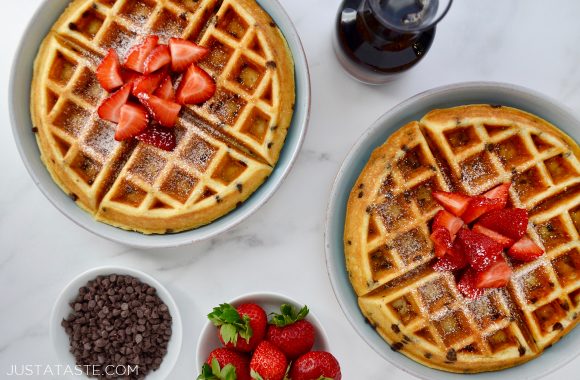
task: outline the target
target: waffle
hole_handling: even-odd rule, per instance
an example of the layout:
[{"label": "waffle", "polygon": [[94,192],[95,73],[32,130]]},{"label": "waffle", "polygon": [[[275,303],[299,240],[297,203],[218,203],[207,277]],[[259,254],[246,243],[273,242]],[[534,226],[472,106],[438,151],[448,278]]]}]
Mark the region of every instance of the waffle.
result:
[{"label": "waffle", "polygon": [[[163,233],[183,231],[209,223],[237,207],[253,193],[271,173],[278,159],[292,118],[295,95],[293,61],[282,33],[266,12],[253,0],[74,0],[53,27],[42,44],[35,63],[31,95],[31,111],[42,159],[55,181],[79,206],[95,216],[97,220],[119,227],[144,233]],[[149,34],[158,35],[162,44],[172,37],[185,38],[210,48],[210,53],[199,65],[216,80],[217,90],[214,97],[202,105],[184,107],[176,124],[177,148],[171,153],[135,141],[118,143],[114,139],[115,124],[99,119],[96,110],[107,94],[96,81],[96,68],[110,48],[114,48],[123,61],[131,47],[137,45]]]},{"label": "waffle", "polygon": [[[348,202],[344,236],[346,266],[361,309],[368,321],[393,349],[424,365],[445,371],[470,373],[497,370],[517,365],[536,357],[566,334],[578,323],[580,312],[580,148],[573,140],[551,124],[523,111],[501,106],[473,105],[431,111],[419,122],[414,121],[402,127],[389,138],[386,143],[375,150],[354,186]],[[546,254],[530,263],[510,263],[514,273],[507,287],[487,290],[480,299],[470,300],[458,293],[453,273],[437,272],[431,268],[435,260],[430,235],[430,222],[441,208],[431,196],[433,190],[455,191],[475,195],[512,180],[508,206],[526,208],[531,216],[527,234],[546,250]]]}]

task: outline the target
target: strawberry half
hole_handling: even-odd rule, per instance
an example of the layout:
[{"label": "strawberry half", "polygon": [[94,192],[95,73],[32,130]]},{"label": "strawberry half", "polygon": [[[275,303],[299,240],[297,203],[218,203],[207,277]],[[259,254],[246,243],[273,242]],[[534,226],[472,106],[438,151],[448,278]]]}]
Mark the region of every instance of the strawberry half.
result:
[{"label": "strawberry half", "polygon": [[536,259],[541,256],[545,251],[540,247],[528,237],[524,236],[513,245],[508,251],[508,256],[514,259],[526,262],[532,261]]},{"label": "strawberry half", "polygon": [[169,46],[171,57],[172,70],[179,72],[186,70],[188,66],[201,60],[209,53],[209,49],[186,40],[177,38],[171,38],[169,41]]},{"label": "strawberry half", "polygon": [[106,91],[110,92],[123,85],[124,81],[121,75],[121,66],[119,61],[119,57],[114,49],[110,49],[107,55],[99,65],[97,68],[96,75],[98,80],[100,84]]},{"label": "strawberry half", "polygon": [[150,125],[141,133],[136,136],[135,135],[136,139],[145,143],[167,151],[171,151],[175,149],[176,145],[176,137],[173,129],[169,129],[158,125]]},{"label": "strawberry half", "polygon": [[140,93],[144,93],[151,94],[159,87],[160,83],[164,80],[167,75],[166,71],[162,70],[152,74],[140,76],[140,77],[134,80],[134,87],[132,92],[134,96],[138,96]]},{"label": "strawberry half", "polygon": [[107,120],[113,122],[118,123],[120,118],[121,113],[121,109],[127,102],[131,92],[132,84],[128,83],[116,92],[114,93],[102,102],[98,109],[98,114],[101,119]]},{"label": "strawberry half", "polygon": [[467,229],[462,229],[458,234],[457,238],[471,266],[478,272],[484,271],[500,259],[504,259],[501,254],[503,250],[502,246],[497,243],[488,237],[479,233],[471,231]]},{"label": "strawberry half", "polygon": [[212,77],[202,69],[192,64],[184,75],[177,91],[176,97],[178,102],[183,105],[190,104],[197,104],[205,102],[213,96],[216,90],[216,85]]},{"label": "strawberry half", "polygon": [[448,212],[444,210],[440,210],[435,216],[433,221],[432,230],[434,231],[438,228],[443,228],[449,231],[452,242],[453,241],[458,231],[463,227],[464,223],[462,219],[455,216]]},{"label": "strawberry half", "polygon": [[459,217],[464,213],[468,206],[471,197],[462,194],[442,191],[433,191],[432,195],[446,210],[450,212],[454,215]]},{"label": "strawberry half", "polygon": [[469,263],[457,240],[456,241],[451,249],[447,250],[446,255],[438,260],[433,266],[433,269],[440,272],[450,271],[454,271],[462,269],[468,266]]},{"label": "strawberry half", "polygon": [[474,268],[470,268],[464,272],[457,284],[458,290],[466,297],[472,299],[476,299],[483,295],[484,291],[482,288],[476,286],[476,279],[477,273],[472,269]]},{"label": "strawberry half", "polygon": [[144,66],[144,74],[149,74],[171,63],[171,57],[168,45],[157,45],[152,51],[145,61]]},{"label": "strawberry half", "polygon": [[179,104],[145,93],[140,93],[138,96],[139,101],[146,107],[156,121],[163,126],[168,127],[174,127],[176,123],[181,107]]},{"label": "strawberry half", "polygon": [[511,186],[511,182],[510,182],[499,185],[483,194],[482,196],[487,198],[494,199],[498,200],[502,206],[501,208],[505,208],[509,195],[509,189]]},{"label": "strawberry half", "polygon": [[435,256],[440,258],[443,257],[452,246],[452,242],[450,233],[447,229],[442,227],[434,228],[430,236],[433,243],[434,247]]},{"label": "strawberry half", "polygon": [[130,50],[124,65],[125,67],[138,72],[144,73],[145,69],[145,62],[158,43],[159,37],[154,35],[149,35],[142,44],[135,46]]},{"label": "strawberry half", "polygon": [[154,95],[166,100],[173,101],[175,100],[175,92],[172,81],[170,76],[168,75],[162,81],[158,88],[155,90]]},{"label": "strawberry half", "polygon": [[482,197],[484,196],[476,196],[471,199],[465,211],[461,216],[465,223],[470,223],[474,221],[482,215],[486,213],[491,211],[496,210],[503,208],[501,201],[497,199]]},{"label": "strawberry half", "polygon": [[149,121],[148,113],[142,106],[137,104],[127,103],[121,107],[119,123],[115,135],[115,139],[118,141],[122,141],[139,135],[142,131],[146,129]]},{"label": "strawberry half", "polygon": [[513,208],[509,209],[505,209],[493,211],[486,214],[479,219],[478,224],[482,225],[482,226],[497,232],[515,241],[519,240],[526,233],[528,222],[528,214],[527,210],[519,208]]},{"label": "strawberry half", "polygon": [[506,286],[511,276],[512,272],[510,267],[502,256],[500,256],[500,259],[494,263],[484,271],[476,273],[476,279],[475,283],[476,287],[481,288],[497,288]]},{"label": "strawberry half", "polygon": [[514,244],[514,240],[511,239],[492,230],[485,227],[478,223],[473,227],[472,231],[485,235],[494,240],[504,248],[509,248]]}]

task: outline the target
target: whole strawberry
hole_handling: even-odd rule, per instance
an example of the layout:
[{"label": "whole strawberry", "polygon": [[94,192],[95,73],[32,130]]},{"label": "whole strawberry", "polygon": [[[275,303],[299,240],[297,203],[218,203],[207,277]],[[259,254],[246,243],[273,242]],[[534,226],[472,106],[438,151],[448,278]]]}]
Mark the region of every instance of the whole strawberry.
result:
[{"label": "whole strawberry", "polygon": [[244,354],[225,348],[219,348],[212,351],[202,369],[202,373],[198,376],[197,380],[251,380],[249,366],[250,359]]},{"label": "whole strawberry", "polygon": [[283,380],[286,374],[288,365],[286,357],[278,348],[268,341],[262,341],[257,347],[253,354],[250,364],[251,376],[253,380]]},{"label": "whole strawberry", "polygon": [[295,359],[311,350],[314,344],[315,338],[315,330],[313,325],[304,319],[309,312],[308,307],[304,306],[297,314],[292,305],[284,304],[280,307],[281,314],[274,314],[269,323],[266,339],[272,343],[285,354],[287,358],[291,360]]},{"label": "whole strawberry", "polygon": [[289,378],[293,380],[315,380],[324,379],[341,380],[342,377],[339,363],[333,355],[327,352],[319,351],[312,351],[302,356],[293,362],[289,375]]},{"label": "whole strawberry", "polygon": [[218,328],[218,337],[223,344],[227,347],[242,352],[249,352],[255,349],[264,338],[267,326],[267,317],[265,312],[259,305],[247,303],[249,304],[243,304],[236,308],[229,304],[222,304],[212,310],[214,311],[208,315],[209,320]]}]

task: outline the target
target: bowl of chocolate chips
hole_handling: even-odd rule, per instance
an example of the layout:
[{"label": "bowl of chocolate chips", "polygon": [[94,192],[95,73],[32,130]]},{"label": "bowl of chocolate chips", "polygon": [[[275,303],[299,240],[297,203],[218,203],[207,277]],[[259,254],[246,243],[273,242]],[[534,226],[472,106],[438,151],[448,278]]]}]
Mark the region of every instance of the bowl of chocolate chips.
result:
[{"label": "bowl of chocolate chips", "polygon": [[50,325],[50,335],[60,363],[67,373],[76,377],[111,379],[144,379],[151,380],[168,378],[179,355],[182,341],[182,326],[179,311],[169,292],[154,278],[140,271],[122,267],[98,267],[80,274],[69,283],[61,293],[53,308]]}]

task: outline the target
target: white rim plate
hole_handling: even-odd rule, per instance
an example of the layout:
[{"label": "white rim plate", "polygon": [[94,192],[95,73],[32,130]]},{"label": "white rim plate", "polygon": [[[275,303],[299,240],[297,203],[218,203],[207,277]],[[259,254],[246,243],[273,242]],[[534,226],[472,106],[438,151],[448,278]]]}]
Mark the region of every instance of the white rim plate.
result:
[{"label": "white rim plate", "polygon": [[[345,267],[343,245],[343,234],[347,200],[353,186],[373,150],[384,142],[397,129],[412,120],[418,120],[430,110],[468,104],[496,104],[518,108],[537,115],[556,125],[575,140],[580,142],[580,122],[577,116],[554,100],[534,91],[514,85],[488,82],[470,82],[436,88],[419,94],[399,104],[379,118],[360,138],[344,160],[334,183],[327,211],[325,238],[326,259],[329,276],[337,299],[348,320],[360,336],[382,357],[397,367],[419,378],[433,380],[445,380],[463,376],[429,368],[413,361],[402,354],[394,352],[365,320],[358,307],[356,296],[349,282]],[[565,365],[580,354],[580,328],[576,328],[539,357],[523,365],[500,371],[476,374],[469,376],[480,380],[507,378],[512,379],[537,379]]]},{"label": "white rim plate", "polygon": [[135,232],[126,231],[94,220],[92,216],[79,208],[53,181],[40,159],[40,154],[32,128],[30,113],[30,90],[33,63],[41,42],[70,0],[45,0],[39,7],[25,30],[13,62],[9,88],[9,107],[13,134],[21,157],[34,182],[50,202],[68,218],[85,229],[101,237],[120,243],[139,248],[159,248],[180,246],[207,239],[234,227],[252,214],[269,200],[285,178],[293,165],[304,140],[310,115],[310,81],[307,60],[298,34],[290,18],[277,0],[257,0],[276,22],[286,38],[295,62],[296,101],[293,119],[277,164],[267,181],[247,200],[239,207],[228,214],[209,224],[196,229],[175,234],[157,235],[145,235]]}]

